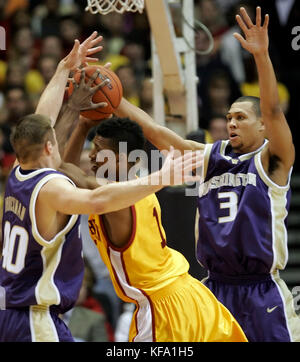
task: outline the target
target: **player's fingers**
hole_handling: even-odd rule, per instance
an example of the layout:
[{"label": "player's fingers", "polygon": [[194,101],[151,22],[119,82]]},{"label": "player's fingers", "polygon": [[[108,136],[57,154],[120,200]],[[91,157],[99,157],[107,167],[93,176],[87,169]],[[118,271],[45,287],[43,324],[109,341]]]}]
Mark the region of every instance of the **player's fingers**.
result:
[{"label": "player's fingers", "polygon": [[246,44],[246,40],[242,37],[242,35],[238,33],[234,33],[233,35],[241,44],[245,49]]},{"label": "player's fingers", "polygon": [[92,103],[92,109],[103,108],[108,106],[108,103],[106,102],[101,102],[99,103]]},{"label": "player's fingers", "polygon": [[261,25],[261,8],[258,6],[256,9],[256,26],[260,27]]},{"label": "player's fingers", "polygon": [[89,106],[85,107],[84,107],[80,109],[81,111],[92,110],[100,108],[103,108],[109,105],[105,102],[95,103],[91,102]]},{"label": "player's fingers", "polygon": [[100,72],[100,71],[98,68],[89,78],[88,83],[87,81],[87,86],[90,87],[91,87],[94,82],[98,76]]},{"label": "player's fingers", "polygon": [[193,170],[195,168],[197,168],[196,163],[192,157],[191,158],[184,160],[182,160],[182,169],[185,173],[186,172]]},{"label": "player's fingers", "polygon": [[254,25],[245,8],[243,7],[241,7],[240,10],[241,13],[245,22],[249,28],[253,27]]},{"label": "player's fingers", "polygon": [[87,56],[88,55],[90,55],[100,52],[103,48],[103,46],[96,46],[98,47],[91,48],[86,51]]},{"label": "player's fingers", "polygon": [[103,38],[101,35],[93,39],[90,37],[85,40],[81,45],[83,47],[87,50],[90,48],[91,48],[103,40]]},{"label": "player's fingers", "polygon": [[73,83],[73,86],[75,81],[74,78],[70,77],[69,79],[68,77],[67,84]]},{"label": "player's fingers", "polygon": [[74,42],[73,48],[72,49],[69,54],[65,57],[65,61],[68,61],[76,55],[79,49],[80,44],[78,40],[76,39]]},{"label": "player's fingers", "polygon": [[185,170],[199,168],[203,163],[203,154],[199,152],[195,151],[197,152],[190,152],[184,155],[183,162],[184,162],[183,169],[187,169]]},{"label": "player's fingers", "polygon": [[109,69],[111,68],[112,63],[111,62],[107,62],[104,66],[104,68]]},{"label": "player's fingers", "polygon": [[74,88],[78,87],[78,85],[74,79],[75,78],[71,78],[69,81],[69,84],[72,83]]},{"label": "player's fingers", "polygon": [[94,46],[103,40],[103,36],[101,35],[99,35],[99,36],[91,41],[90,42],[90,46],[92,47]]},{"label": "player's fingers", "polygon": [[75,39],[73,47],[70,53],[70,55],[76,53],[77,53],[78,50],[80,46],[80,43],[78,39]]},{"label": "player's fingers", "polygon": [[241,19],[240,15],[236,15],[236,20],[238,24],[242,30],[245,34],[247,33],[248,29],[242,18]]},{"label": "player's fingers", "polygon": [[88,63],[86,62],[82,62],[78,68],[80,71],[83,67],[84,68],[88,66]]},{"label": "player's fingers", "polygon": [[194,160],[191,165],[191,166],[193,170],[199,168],[203,165],[203,159],[199,159],[201,160]]},{"label": "player's fingers", "polygon": [[174,158],[174,153],[175,151],[173,146],[171,144],[170,149],[168,153],[167,157],[170,159]]},{"label": "player's fingers", "polygon": [[80,76],[79,84],[83,84],[85,79],[85,70],[84,67],[81,71]]},{"label": "player's fingers", "polygon": [[92,93],[95,93],[96,92],[101,88],[110,83],[110,79],[106,78],[108,79],[103,80],[102,82],[95,86],[91,89]]},{"label": "player's fingers", "polygon": [[94,31],[90,36],[83,41],[81,45],[84,46],[85,46],[91,42],[97,37],[98,33],[97,31]]},{"label": "player's fingers", "polygon": [[97,62],[100,60],[98,58],[90,57],[85,57],[84,60],[84,62]]},{"label": "player's fingers", "polygon": [[264,29],[268,28],[269,20],[269,15],[267,14],[266,13],[264,22],[263,27]]}]

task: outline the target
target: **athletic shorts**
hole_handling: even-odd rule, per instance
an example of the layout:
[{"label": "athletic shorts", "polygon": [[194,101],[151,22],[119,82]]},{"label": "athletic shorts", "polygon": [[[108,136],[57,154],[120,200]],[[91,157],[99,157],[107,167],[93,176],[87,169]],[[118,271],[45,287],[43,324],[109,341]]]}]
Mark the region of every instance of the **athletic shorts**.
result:
[{"label": "athletic shorts", "polygon": [[227,307],[239,323],[250,342],[279,342],[300,341],[300,318],[296,315],[293,302],[293,297],[283,280],[279,276],[278,272],[273,274],[257,276],[254,275],[242,277],[226,277],[222,275],[214,273],[209,273],[208,279],[202,281],[212,291],[219,301]]},{"label": "athletic shorts", "polygon": [[69,330],[65,324],[57,314],[50,312],[48,308],[44,308],[39,306],[31,306],[31,307],[19,309],[12,309],[0,310],[0,342],[73,342],[74,340]]},{"label": "athletic shorts", "polygon": [[[239,325],[231,314],[200,281],[187,274],[177,278],[173,283],[149,296],[147,306],[138,306],[134,313],[130,329],[129,337],[129,341],[168,342],[201,342],[207,341],[228,342],[239,341],[243,342],[247,341],[246,337]],[[151,308],[152,321],[149,329],[149,321],[147,308]]]}]

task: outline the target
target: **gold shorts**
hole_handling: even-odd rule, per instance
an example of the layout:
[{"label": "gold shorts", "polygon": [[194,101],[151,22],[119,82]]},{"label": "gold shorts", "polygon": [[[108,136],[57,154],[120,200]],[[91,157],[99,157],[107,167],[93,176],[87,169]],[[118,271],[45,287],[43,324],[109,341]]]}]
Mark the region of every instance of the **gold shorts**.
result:
[{"label": "gold shorts", "polygon": [[[188,273],[177,278],[173,283],[151,295],[147,296],[151,306],[152,321],[151,322],[151,337],[153,342],[246,342],[247,338],[238,323],[226,307],[221,304],[207,287]],[[138,306],[133,316],[129,336],[129,341],[139,341],[135,336],[143,334],[142,328],[148,323],[144,317],[144,324],[137,325],[137,312],[140,316],[144,307]],[[151,341],[149,338],[143,341]],[[145,317],[149,310],[145,312]]]}]

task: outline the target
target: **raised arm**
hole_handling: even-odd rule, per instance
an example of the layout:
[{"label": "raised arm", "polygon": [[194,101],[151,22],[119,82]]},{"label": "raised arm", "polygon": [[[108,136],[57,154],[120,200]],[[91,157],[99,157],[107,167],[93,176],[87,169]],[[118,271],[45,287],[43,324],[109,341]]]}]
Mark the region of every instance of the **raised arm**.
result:
[{"label": "raised arm", "polygon": [[63,160],[66,162],[70,162],[78,166],[80,165],[80,159],[83,147],[86,139],[89,133],[92,128],[98,125],[101,120],[91,120],[84,117],[80,115],[79,121],[73,131],[66,145],[63,156]]},{"label": "raised arm", "polygon": [[183,152],[186,150],[201,150],[205,147],[203,144],[193,141],[184,139],[168,128],[159,125],[155,123],[153,119],[145,112],[141,109],[135,106],[123,98],[118,108],[115,113],[118,117],[128,117],[132,120],[136,122],[142,127],[145,137],[155,146],[160,150],[168,150],[172,146],[177,150]]},{"label": "raised arm", "polygon": [[257,6],[256,13],[256,24],[253,23],[244,8],[240,9],[242,17],[237,14],[236,19],[240,27],[243,31],[245,37],[237,33],[234,33],[235,38],[240,41],[241,45],[254,56],[255,61],[258,73],[260,93],[260,105],[263,123],[264,123],[267,137],[269,141],[267,151],[263,155],[263,163],[265,169],[268,173],[270,158],[273,157],[278,165],[279,174],[274,181],[278,181],[284,185],[286,182],[286,178],[293,163],[295,158],[295,151],[291,132],[283,112],[280,107],[276,76],[275,75],[272,63],[269,56],[268,47],[269,43],[268,38],[268,30],[269,16],[266,14],[263,25],[261,23],[261,9]]},{"label": "raised arm", "polygon": [[83,147],[88,134],[91,128],[99,123],[99,121],[90,120],[80,116],[79,121],[73,131],[66,145],[64,150],[63,161],[61,165],[59,170],[70,178],[75,183],[77,187],[82,188],[86,188],[91,190],[96,189],[99,185],[95,177],[96,176],[89,176],[83,171],[79,168],[80,164],[80,159]]},{"label": "raised arm", "polygon": [[95,46],[102,40],[102,36],[97,36],[97,32],[93,32],[91,36],[86,39],[82,44],[76,39],[72,50],[66,57],[59,62],[56,72],[46,87],[41,96],[35,112],[37,114],[47,115],[51,120],[52,127],[54,126],[61,108],[66,85],[70,72],[78,69],[79,66],[89,61],[97,61],[97,58],[89,57],[93,54],[99,52],[102,48],[102,46]]},{"label": "raised arm", "polygon": [[[110,81],[108,79],[93,87],[93,83],[99,74],[99,71],[94,72],[87,82],[85,82],[85,73],[84,68],[81,73],[81,77],[78,85],[73,79],[73,92],[62,109],[55,125],[56,136],[60,151],[61,155],[63,155],[66,143],[69,137],[71,128],[73,124],[78,121],[80,115],[80,111],[85,110],[94,109],[107,106],[107,102],[93,103],[92,98],[95,93],[102,87]],[[81,153],[81,148],[79,152]]]}]

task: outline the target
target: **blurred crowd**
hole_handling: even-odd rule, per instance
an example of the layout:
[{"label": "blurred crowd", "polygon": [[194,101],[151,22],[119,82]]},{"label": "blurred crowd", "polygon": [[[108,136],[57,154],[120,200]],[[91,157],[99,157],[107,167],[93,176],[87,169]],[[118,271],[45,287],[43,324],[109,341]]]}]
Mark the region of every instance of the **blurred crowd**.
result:
[{"label": "blurred crowd", "polygon": [[[152,97],[150,29],[146,13],[140,14],[126,13],[122,14],[112,13],[107,15],[93,14],[85,11],[86,0],[47,0],[43,1],[31,0],[0,0],[0,25],[6,29],[6,50],[0,50],[0,173],[2,194],[6,177],[11,168],[15,158],[9,139],[11,129],[21,117],[34,111],[42,91],[53,75],[58,63],[71,49],[75,38],[82,40],[96,30],[105,37],[102,43],[104,49],[98,54],[99,64],[112,63],[112,68],[120,78],[124,89],[124,97],[152,115]],[[207,26],[214,39],[214,50],[208,55],[196,55],[198,81],[199,129],[186,136],[204,142],[213,142],[227,137],[225,116],[232,102],[241,95],[250,95],[259,96],[258,78],[252,56],[242,49],[232,34],[239,30],[235,22],[235,16],[240,6],[246,7],[248,13],[254,15],[256,6],[261,5],[263,13],[270,13],[269,35],[270,39],[270,54],[276,71],[280,101],[294,135],[300,114],[300,104],[297,99],[297,91],[300,84],[299,54],[291,45],[293,38],[292,30],[296,25],[300,26],[300,2],[293,0],[195,0],[195,18]],[[84,230],[84,252],[87,263],[87,281],[83,286],[83,296],[71,312],[64,318],[79,340],[126,340],[131,316],[133,311],[132,306],[121,303],[114,292],[106,269],[88,236],[88,230]],[[202,51],[208,49],[209,41],[204,31],[195,25],[195,39],[196,49]],[[173,5],[171,9],[177,35],[181,35],[181,20],[180,7]],[[97,314],[97,318],[87,315],[85,308]],[[86,329],[77,327],[87,323],[92,322]],[[300,170],[296,163],[295,170]],[[75,316],[79,322],[75,323]]]}]

